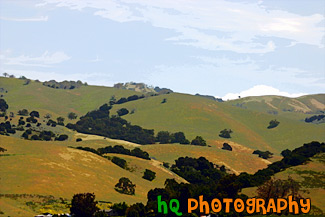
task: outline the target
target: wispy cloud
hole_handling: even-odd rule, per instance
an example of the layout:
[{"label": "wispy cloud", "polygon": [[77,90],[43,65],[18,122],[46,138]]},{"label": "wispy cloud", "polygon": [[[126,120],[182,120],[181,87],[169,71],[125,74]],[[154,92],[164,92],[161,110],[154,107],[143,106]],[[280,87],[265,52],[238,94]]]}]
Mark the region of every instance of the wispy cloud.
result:
[{"label": "wispy cloud", "polygon": [[24,55],[22,55],[15,57],[10,57],[8,53],[1,53],[0,55],[0,59],[3,64],[8,65],[16,65],[27,66],[48,67],[55,65],[53,64],[58,64],[68,60],[72,58],[63,52],[59,51],[51,54],[47,51],[46,51],[40,56],[36,56],[36,57]]},{"label": "wispy cloud", "polygon": [[27,18],[10,17],[1,17],[0,15],[0,20],[12,21],[19,22],[43,22],[48,21],[48,16],[33,17]]},{"label": "wispy cloud", "polygon": [[98,55],[97,54],[96,59],[93,59],[88,62],[94,62],[92,63],[96,62],[100,62],[104,60],[100,59]]},{"label": "wispy cloud", "polygon": [[[276,38],[282,38],[289,39],[293,44],[300,43],[315,45],[319,47],[324,47],[323,41],[324,35],[324,27],[318,24],[324,21],[324,16],[320,14],[315,14],[308,16],[304,16],[281,10],[268,10],[258,2],[231,2],[223,0],[217,1],[191,1],[183,0],[179,1],[169,0],[160,1],[138,0],[123,0],[117,1],[113,0],[101,1],[86,0],[82,1],[68,0],[44,0],[39,6],[50,4],[56,5],[58,7],[67,7],[73,10],[81,10],[89,8],[95,9],[94,15],[120,22],[140,21],[148,23],[155,27],[166,28],[174,31],[176,36],[166,39],[178,44],[187,45],[209,50],[226,50],[241,53],[265,53],[274,51],[277,45],[274,40]],[[269,38],[264,42],[259,38]]]}]

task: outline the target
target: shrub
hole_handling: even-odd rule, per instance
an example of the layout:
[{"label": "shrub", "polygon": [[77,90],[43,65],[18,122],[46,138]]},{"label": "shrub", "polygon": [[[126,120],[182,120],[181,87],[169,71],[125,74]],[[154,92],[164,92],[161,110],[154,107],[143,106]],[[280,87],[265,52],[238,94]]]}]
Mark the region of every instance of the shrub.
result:
[{"label": "shrub", "polygon": [[223,145],[222,149],[225,150],[232,151],[232,147],[227,143],[223,143]]},{"label": "shrub", "polygon": [[127,167],[127,163],[126,160],[123,159],[118,157],[114,156],[111,161],[115,164],[124,169],[128,168]]},{"label": "shrub", "polygon": [[39,118],[40,116],[38,111],[32,111],[30,114],[31,117],[35,117]]},{"label": "shrub", "polygon": [[134,195],[135,193],[135,189],[136,185],[131,182],[128,178],[124,177],[123,177],[121,178],[120,178],[118,183],[115,186],[115,190],[119,192],[120,193],[131,195]]},{"label": "shrub", "polygon": [[163,166],[166,168],[170,168],[170,166],[168,162],[163,162]]},{"label": "shrub", "polygon": [[146,169],[142,178],[143,178],[150,181],[154,180],[156,176],[156,173],[148,169]]},{"label": "shrub", "polygon": [[27,109],[23,109],[18,111],[18,115],[27,116],[28,116],[28,110]]},{"label": "shrub", "polygon": [[266,128],[270,129],[274,128],[278,126],[280,122],[276,120],[272,120],[269,122],[269,126]]},{"label": "shrub", "polygon": [[192,140],[191,145],[206,146],[207,145],[205,140],[200,136],[197,136],[196,138]]},{"label": "shrub", "polygon": [[225,138],[231,138],[230,134],[234,132],[230,129],[228,130],[229,129],[225,129],[221,131],[220,132],[219,136]]},{"label": "shrub", "polygon": [[68,139],[68,135],[64,134],[60,135],[58,136],[60,137],[56,137],[55,140],[59,141],[63,141]]},{"label": "shrub", "polygon": [[123,116],[129,113],[129,112],[126,108],[122,108],[118,110],[117,113],[119,116]]},{"label": "shrub", "polygon": [[83,140],[81,138],[77,138],[76,141],[77,142],[81,142]]}]

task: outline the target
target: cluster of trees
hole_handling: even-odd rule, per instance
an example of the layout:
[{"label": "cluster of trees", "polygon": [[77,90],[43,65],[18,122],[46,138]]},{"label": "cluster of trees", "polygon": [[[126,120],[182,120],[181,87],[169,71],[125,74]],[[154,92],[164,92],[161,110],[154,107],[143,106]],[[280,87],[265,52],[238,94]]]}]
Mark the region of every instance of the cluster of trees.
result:
[{"label": "cluster of trees", "polygon": [[[163,217],[165,214],[158,213],[157,197],[161,195],[161,200],[165,201],[168,205],[172,199],[178,199],[180,208],[178,211],[183,213],[183,216],[196,216],[186,214],[188,209],[188,198],[193,198],[198,199],[200,195],[204,195],[204,201],[211,201],[215,198],[229,198],[233,199],[240,198],[245,201],[248,197],[246,195],[240,194],[240,190],[245,187],[259,186],[257,191],[258,197],[267,200],[270,198],[279,198],[291,195],[296,199],[300,197],[299,192],[300,188],[299,184],[290,178],[287,180],[278,180],[270,179],[272,175],[291,166],[295,166],[303,163],[316,154],[325,151],[325,143],[312,142],[299,147],[292,151],[288,150],[284,150],[281,154],[285,157],[280,161],[270,164],[267,169],[260,170],[253,175],[242,173],[237,176],[233,174],[227,174],[224,167],[219,168],[215,165],[202,157],[197,159],[188,157],[184,158],[179,158],[172,167],[173,171],[190,182],[188,183],[178,183],[173,179],[166,179],[164,188],[156,188],[149,191],[147,197],[147,204],[137,203],[129,207],[125,204],[116,204],[115,207],[120,211],[121,215],[126,215],[127,217],[136,216],[148,217],[151,216]],[[120,193],[134,194],[133,184],[128,178],[122,177],[116,187]],[[221,216],[249,216],[247,212],[237,213],[233,212],[225,213],[222,211],[218,214]],[[172,217],[177,217],[175,213],[169,212],[167,216]],[[196,215],[201,215],[195,209]],[[226,205],[222,204],[223,208]]]},{"label": "cluster of trees", "polygon": [[156,142],[158,142],[161,144],[171,144],[173,143],[188,144],[201,146],[205,146],[207,145],[205,140],[200,136],[198,136],[190,142],[185,136],[186,135],[182,132],[171,133],[167,131],[159,131],[156,137]]},{"label": "cluster of trees", "polygon": [[46,131],[44,130],[40,132],[36,131],[32,131],[31,129],[27,129],[22,135],[21,137],[25,139],[35,140],[48,141],[52,141],[53,139],[57,141],[64,141],[68,139],[68,135],[65,134],[57,135],[51,131]]},{"label": "cluster of trees", "polygon": [[114,153],[128,155],[144,159],[149,160],[150,160],[149,154],[147,152],[143,151],[139,148],[135,148],[132,150],[127,149],[120,145],[116,145],[113,147],[114,146],[109,146],[102,148],[95,149],[88,147],[77,147],[77,149],[88,151],[96,154],[101,156],[108,153]]},{"label": "cluster of trees", "polygon": [[315,115],[307,118],[305,118],[305,122],[309,123],[314,122],[319,122],[323,120],[325,120],[325,115]]},{"label": "cluster of trees", "polygon": [[172,165],[171,170],[191,183],[196,184],[205,184],[210,183],[211,179],[218,180],[226,174],[225,172],[220,170],[216,165],[208,161],[206,158],[202,157],[198,158],[199,159],[188,157],[181,157],[176,160],[174,165]]},{"label": "cluster of trees", "polygon": [[273,158],[272,157],[273,155],[274,154],[269,151],[267,151],[253,150],[255,151],[251,154],[255,154],[259,156],[258,157],[265,159]]},{"label": "cluster of trees", "polygon": [[221,130],[219,136],[223,138],[231,138],[231,135],[230,134],[234,132],[230,129],[223,129],[225,130]]},{"label": "cluster of trees", "polygon": [[127,164],[126,160],[123,159],[118,157],[114,156],[111,160],[113,163],[124,169],[127,169]]},{"label": "cluster of trees", "polygon": [[283,159],[279,161],[269,164],[267,168],[257,171],[254,175],[250,175],[246,173],[241,173],[238,178],[238,182],[244,187],[251,187],[258,186],[262,184],[271,178],[271,176],[292,166],[300,165],[304,163],[309,160],[309,158],[314,156],[315,154],[325,152],[325,143],[321,143],[314,141],[315,142],[307,143],[302,146],[291,151],[287,149],[281,152]]},{"label": "cluster of trees", "polygon": [[58,82],[54,80],[49,80],[51,81],[47,81],[43,82],[43,85],[51,88],[58,89],[73,89],[78,88],[84,85],[85,85],[86,87],[87,83],[83,83],[83,82],[79,80],[77,82],[75,81],[66,81]]},{"label": "cluster of trees", "polygon": [[116,100],[115,96],[112,96],[109,102],[109,103],[111,106],[115,104],[121,104],[132,101],[144,98],[146,97],[143,95],[133,95],[128,97],[123,97],[118,100]]},{"label": "cluster of trees", "polygon": [[270,129],[274,128],[278,126],[280,122],[275,119],[276,120],[272,120],[269,122],[269,126],[266,128]]},{"label": "cluster of trees", "polygon": [[104,136],[115,139],[120,139],[133,142],[140,144],[153,144],[155,141],[154,130],[143,129],[142,127],[136,125],[132,125],[128,122],[120,117],[116,116],[109,117],[110,110],[112,107],[107,104],[104,104],[97,110],[89,112],[84,116],[75,124],[67,124],[68,128],[77,130],[79,132],[89,134],[99,135]]},{"label": "cluster of trees", "polygon": [[0,135],[5,135],[9,136],[9,134],[15,134],[16,132],[16,130],[13,125],[11,125],[10,121],[8,121],[0,123]]},{"label": "cluster of trees", "polygon": [[114,147],[112,146],[108,146],[103,148],[99,148],[98,150],[99,154],[114,153],[128,155],[144,159],[149,160],[150,160],[149,154],[148,153],[144,151],[139,148],[135,148],[132,150],[130,150],[125,148],[121,145],[115,145]]},{"label": "cluster of trees", "polygon": [[167,131],[159,131],[156,137],[156,142],[159,142],[160,144],[177,143],[184,144],[188,144],[190,143],[189,140],[187,140],[184,133],[182,132],[171,133]]}]

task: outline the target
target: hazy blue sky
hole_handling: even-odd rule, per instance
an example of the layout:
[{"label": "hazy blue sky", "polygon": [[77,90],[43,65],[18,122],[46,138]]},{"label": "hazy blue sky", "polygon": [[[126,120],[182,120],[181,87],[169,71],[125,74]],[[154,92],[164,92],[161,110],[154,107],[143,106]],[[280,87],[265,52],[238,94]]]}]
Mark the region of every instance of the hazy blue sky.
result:
[{"label": "hazy blue sky", "polygon": [[28,1],[0,0],[0,72],[25,76],[30,78],[44,80],[81,80],[93,84],[110,86],[118,82],[144,82],[150,85],[170,88],[176,91],[194,94],[198,93],[230,98],[242,95],[276,94],[290,96],[312,93],[325,93],[325,0],[273,0],[263,1],[245,0],[241,1],[205,0],[42,0]]}]

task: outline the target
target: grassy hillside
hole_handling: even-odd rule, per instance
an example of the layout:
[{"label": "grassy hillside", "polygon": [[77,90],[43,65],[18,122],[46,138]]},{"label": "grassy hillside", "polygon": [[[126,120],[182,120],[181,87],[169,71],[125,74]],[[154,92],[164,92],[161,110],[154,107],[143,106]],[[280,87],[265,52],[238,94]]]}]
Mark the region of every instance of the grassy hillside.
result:
[{"label": "grassy hillside", "polygon": [[[1,170],[0,168],[1,180],[1,194],[27,194],[50,195],[71,199],[73,194],[83,192],[94,192],[99,200],[114,202],[123,201],[130,203],[142,201],[146,201],[147,192],[156,187],[162,187],[166,178],[175,178],[180,181],[184,180],[166,170],[156,161],[149,161],[136,158],[129,156],[120,155],[120,157],[132,162],[131,165],[141,168],[132,173],[117,166],[107,159],[91,153],[66,147],[60,142],[52,142],[30,141],[4,136],[0,136],[1,146],[7,150],[0,158]],[[136,194],[132,196],[121,194],[114,190],[115,185],[121,177],[127,177],[136,184]],[[157,178],[151,182],[143,179],[141,174],[145,168],[153,170],[157,173]]]},{"label": "grassy hillside", "polygon": [[[273,129],[267,129],[270,120],[274,119],[273,115],[240,108],[230,105],[224,103],[220,103],[200,97],[183,94],[174,93],[171,94],[143,99],[114,106],[112,111],[122,108],[126,108],[129,110],[135,110],[134,114],[129,114],[123,117],[132,123],[147,128],[155,129],[156,132],[163,130],[168,130],[171,132],[183,131],[189,139],[193,139],[196,135],[200,135],[207,139],[209,144],[213,144],[225,139],[219,137],[219,132],[226,128],[234,131],[230,140],[252,149],[268,150],[272,152],[278,153],[287,148],[292,149],[299,146],[303,143],[315,140],[321,141],[325,141],[325,125],[321,125],[309,124],[281,116],[276,118],[280,122],[279,126]],[[168,102],[162,103],[164,97]]]},{"label": "grassy hillside", "polygon": [[317,94],[313,95],[309,95],[303,96],[296,98],[291,98],[280,96],[269,96],[247,97],[239,99],[227,101],[225,104],[232,105],[240,108],[263,112],[276,115],[275,117],[279,116],[283,116],[297,120],[302,120],[314,114],[318,114],[325,111],[325,94]]},{"label": "grassy hillside", "polygon": [[49,88],[49,87],[42,85],[42,83],[33,81],[28,85],[24,85],[24,81],[19,79],[0,77],[0,87],[9,92],[4,92],[0,93],[10,106],[9,111],[17,112],[19,110],[25,108],[29,110],[37,110],[43,115],[49,113],[55,117],[60,116],[67,117],[68,112],[74,112],[79,116],[97,108],[101,105],[108,102],[113,95],[118,99],[124,97],[139,94],[138,92],[127,90],[98,86],[82,86],[78,88],[70,90]]}]

